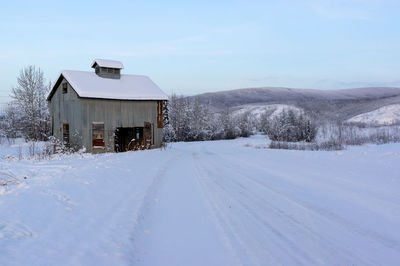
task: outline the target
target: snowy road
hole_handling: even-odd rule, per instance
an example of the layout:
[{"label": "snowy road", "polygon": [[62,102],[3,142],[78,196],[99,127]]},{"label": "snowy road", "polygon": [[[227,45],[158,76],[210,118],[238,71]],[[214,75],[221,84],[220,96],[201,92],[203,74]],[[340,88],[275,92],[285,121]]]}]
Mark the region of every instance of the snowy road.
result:
[{"label": "snowy road", "polygon": [[366,154],[357,158],[361,149],[353,154],[328,152],[303,152],[253,150],[250,146],[247,150],[235,146],[238,142],[232,141],[232,148],[221,142],[214,143],[177,145],[176,150],[182,149],[183,154],[179,161],[172,164],[161,182],[153,207],[149,206],[147,219],[142,220],[144,233],[137,242],[137,261],[139,265],[161,265],[168,261],[173,265],[263,265],[267,264],[302,265],[328,264],[335,265],[394,265],[400,262],[400,224],[399,169],[400,157],[398,152],[394,162],[382,158],[373,161]]},{"label": "snowy road", "polygon": [[[27,170],[32,177],[31,182],[0,195],[0,265],[19,265],[28,263],[78,265],[165,265],[399,265],[400,259],[400,144],[356,147],[340,152],[312,152],[263,149],[264,139],[258,136],[250,139],[196,143],[178,143],[164,151],[151,151],[113,155],[93,156],[79,160],[72,157],[65,161],[53,161],[29,164],[18,170],[11,168],[20,163],[2,162],[0,168],[22,175]],[[26,209],[40,203],[48,207],[33,212]],[[31,174],[38,167],[42,167],[40,174]],[[57,203],[47,202],[55,196]],[[58,173],[54,174],[56,164]],[[46,227],[40,225],[46,221]],[[13,221],[19,226],[11,225]]]}]

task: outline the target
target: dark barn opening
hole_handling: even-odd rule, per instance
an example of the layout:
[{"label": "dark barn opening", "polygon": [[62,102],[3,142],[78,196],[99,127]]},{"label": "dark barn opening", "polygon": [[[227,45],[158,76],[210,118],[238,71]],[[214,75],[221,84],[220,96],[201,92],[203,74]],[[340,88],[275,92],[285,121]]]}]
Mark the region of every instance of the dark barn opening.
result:
[{"label": "dark barn opening", "polygon": [[127,128],[118,128],[115,132],[115,151],[118,152],[122,152],[130,150],[135,150],[139,149],[143,141],[143,127],[129,127]]},{"label": "dark barn opening", "polygon": [[115,144],[115,152],[122,152],[132,150],[139,150],[148,149],[152,148],[154,135],[153,137],[152,123],[145,122],[144,127],[121,127],[116,129],[114,142]]}]

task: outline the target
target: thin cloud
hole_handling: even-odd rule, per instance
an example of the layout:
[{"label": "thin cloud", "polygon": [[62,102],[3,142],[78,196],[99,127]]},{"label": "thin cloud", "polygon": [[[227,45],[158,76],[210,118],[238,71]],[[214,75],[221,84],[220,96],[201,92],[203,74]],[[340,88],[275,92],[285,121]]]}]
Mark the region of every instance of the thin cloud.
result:
[{"label": "thin cloud", "polygon": [[251,78],[247,79],[247,83],[252,85],[261,87],[265,86],[278,87],[301,88],[318,89],[328,90],[333,89],[355,88],[362,87],[400,87],[400,80],[378,81],[369,81],[364,79],[363,81],[348,81],[336,79],[328,78],[319,79],[321,78],[303,77],[299,77],[288,75],[274,76],[269,76]]},{"label": "thin cloud", "polygon": [[308,4],[313,12],[319,16],[324,18],[333,19],[345,19],[368,20],[374,18],[374,13],[378,7],[388,1],[380,0],[317,0],[309,0]]}]

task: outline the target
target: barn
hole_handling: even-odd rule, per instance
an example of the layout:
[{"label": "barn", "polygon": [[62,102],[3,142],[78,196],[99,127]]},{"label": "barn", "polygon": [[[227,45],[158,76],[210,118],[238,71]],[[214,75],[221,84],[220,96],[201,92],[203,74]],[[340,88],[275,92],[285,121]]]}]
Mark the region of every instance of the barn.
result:
[{"label": "barn", "polygon": [[52,135],[66,145],[77,149],[84,148],[89,152],[95,153],[108,152],[118,152],[130,150],[156,148],[161,147],[162,143],[163,113],[163,103],[168,100],[167,96],[148,76],[121,74],[124,65],[119,61],[100,59],[95,59],[91,65],[94,71],[84,71],[66,70],[62,71],[47,97],[50,113]]}]

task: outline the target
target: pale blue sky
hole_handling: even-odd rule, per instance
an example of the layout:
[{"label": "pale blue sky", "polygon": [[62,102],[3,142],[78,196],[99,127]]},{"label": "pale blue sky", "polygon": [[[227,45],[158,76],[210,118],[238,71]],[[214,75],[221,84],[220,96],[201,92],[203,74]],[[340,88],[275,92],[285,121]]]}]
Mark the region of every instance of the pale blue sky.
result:
[{"label": "pale blue sky", "polygon": [[94,58],[116,59],[122,61],[125,66],[123,73],[147,74],[167,93],[197,94],[201,92],[260,86],[282,86],[303,88],[330,89],[377,85],[400,86],[400,1],[390,0],[350,0],[208,1],[204,0],[194,2],[182,1],[1,1],[0,16],[0,102],[4,101],[16,79],[20,69],[31,64],[41,67],[47,77],[54,81],[62,69],[90,70],[90,64]]}]

